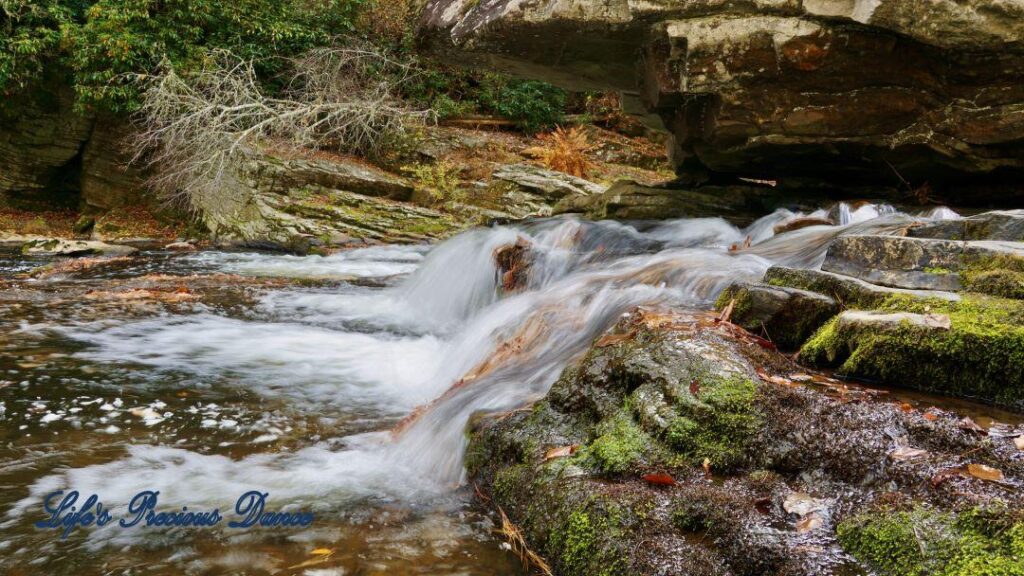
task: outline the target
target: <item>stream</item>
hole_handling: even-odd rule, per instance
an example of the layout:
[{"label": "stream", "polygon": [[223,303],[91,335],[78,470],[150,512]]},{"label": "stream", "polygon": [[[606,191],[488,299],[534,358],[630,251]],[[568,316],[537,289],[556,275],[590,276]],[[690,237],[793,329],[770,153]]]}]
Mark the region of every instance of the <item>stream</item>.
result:
[{"label": "stream", "polygon": [[[639,305],[709,309],[720,290],[736,280],[757,281],[770,265],[819,268],[828,242],[841,233],[896,233],[910,220],[890,206],[840,206],[840,226],[811,226],[775,237],[773,226],[796,216],[782,209],[741,229],[715,218],[634,224],[555,218],[465,232],[436,246],[385,246],[355,249],[324,257],[208,251],[181,254],[157,251],[80,266],[44,268],[50,261],[0,254],[0,570],[7,574],[300,574],[318,576],[386,574],[483,575],[528,573],[497,532],[494,518],[476,504],[463,472],[464,428],[472,412],[514,410],[542,396],[563,370],[627,310]],[[252,489],[267,494],[267,510],[315,515],[309,526],[236,528],[120,527],[117,523],[71,530],[37,529],[46,494],[67,489],[97,495],[105,508],[124,518],[130,498],[143,491],[159,491],[158,511],[219,511],[229,519],[239,497]],[[528,243],[532,265],[524,288],[502,291],[493,253],[519,240]],[[957,408],[985,417],[1001,416],[998,411],[961,402]],[[958,218],[950,209],[939,209],[917,217]]]}]

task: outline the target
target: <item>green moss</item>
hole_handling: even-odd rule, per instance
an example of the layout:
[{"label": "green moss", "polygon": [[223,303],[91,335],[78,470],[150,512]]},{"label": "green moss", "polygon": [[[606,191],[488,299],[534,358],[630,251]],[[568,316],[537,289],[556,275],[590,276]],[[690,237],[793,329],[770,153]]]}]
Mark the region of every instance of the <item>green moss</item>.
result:
[{"label": "green moss", "polygon": [[691,464],[700,464],[707,457],[716,468],[731,468],[741,463],[745,455],[744,449],[749,439],[755,435],[762,425],[762,419],[754,407],[754,400],[757,388],[753,382],[742,376],[706,377],[698,380],[699,391],[696,395],[688,394],[677,401],[679,416],[672,421],[666,437],[670,445]]},{"label": "green moss", "polygon": [[[841,523],[837,528],[838,541],[852,555],[884,576],[978,576],[1024,576],[1024,556],[1020,555],[1024,523],[1010,523],[1005,509],[988,510],[977,509],[955,515],[918,507],[910,511],[881,510],[857,516]],[[978,519],[1001,515],[994,520],[979,522]]]},{"label": "green moss", "polygon": [[950,330],[935,330],[907,323],[895,328],[877,329],[841,323],[836,318],[825,324],[801,349],[799,357],[802,362],[817,366],[837,366],[840,373],[924,390],[977,398],[1011,407],[1019,405],[1024,387],[1024,302],[969,294],[960,301],[918,300],[901,296],[890,296],[878,305],[878,310],[949,314],[951,324]]},{"label": "green moss", "polygon": [[1009,255],[986,258],[978,258],[966,260],[960,274],[963,285],[966,290],[1007,298],[1024,299],[1024,258]]},{"label": "green moss", "polygon": [[926,267],[922,269],[926,273],[936,275],[948,275],[954,273],[953,271],[947,268],[939,267]]},{"label": "green moss", "polygon": [[596,431],[597,437],[579,453],[579,458],[590,463],[604,473],[621,474],[634,467],[645,455],[654,442],[640,427],[633,418],[627,405],[612,417],[598,424]]},{"label": "green moss", "polygon": [[613,576],[625,573],[626,562],[615,544],[621,532],[613,509],[610,513],[588,512],[585,506],[572,512],[562,526],[552,532],[549,538],[552,549],[556,551],[560,572],[566,576]]}]

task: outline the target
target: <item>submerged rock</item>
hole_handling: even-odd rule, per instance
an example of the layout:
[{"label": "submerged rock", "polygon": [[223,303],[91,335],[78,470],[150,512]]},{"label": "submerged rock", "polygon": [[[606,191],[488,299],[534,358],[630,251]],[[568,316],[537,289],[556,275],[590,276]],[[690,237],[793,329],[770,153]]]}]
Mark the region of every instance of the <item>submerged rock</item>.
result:
[{"label": "submerged rock", "polygon": [[[674,574],[729,575],[858,573],[866,568],[853,563],[836,542],[836,529],[861,513],[870,513],[883,502],[902,510],[926,505],[940,511],[1001,506],[1018,513],[1022,505],[999,486],[965,474],[932,481],[942,470],[965,465],[965,456],[999,470],[1008,484],[1019,485],[1024,477],[1024,465],[1008,438],[991,443],[958,426],[959,416],[933,409],[924,415],[848,387],[803,387],[792,380],[789,360],[708,317],[642,310],[629,315],[599,340],[579,363],[566,369],[544,399],[529,409],[475,418],[471,423],[467,467],[475,484],[521,528],[528,544],[550,562],[557,573],[565,576]],[[920,459],[902,460],[891,456],[905,446],[922,447]],[[869,565],[872,560],[850,541],[848,549]],[[900,548],[892,554],[911,554]]]},{"label": "submerged rock", "polygon": [[721,293],[716,307],[721,311],[732,303],[731,321],[753,333],[762,334],[779,347],[786,349],[796,349],[822,325],[839,311],[839,305],[834,299],[818,293],[799,289],[757,284],[741,283],[732,285]]},{"label": "submerged rock", "polygon": [[52,238],[54,239],[41,239],[29,241],[22,246],[22,253],[29,255],[52,256],[69,256],[73,257],[99,255],[119,256],[135,253],[138,249],[130,246],[111,244],[98,241],[74,240]]}]

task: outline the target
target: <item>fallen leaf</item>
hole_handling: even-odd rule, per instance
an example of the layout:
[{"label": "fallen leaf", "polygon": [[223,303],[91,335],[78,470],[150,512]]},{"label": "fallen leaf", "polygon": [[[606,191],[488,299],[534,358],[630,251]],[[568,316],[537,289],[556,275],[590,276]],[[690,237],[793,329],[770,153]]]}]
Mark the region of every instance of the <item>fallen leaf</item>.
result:
[{"label": "fallen leaf", "polygon": [[999,482],[1004,481],[1004,476],[1001,470],[981,464],[972,464],[967,465],[967,470],[970,475],[976,478],[988,481]]},{"label": "fallen leaf", "polygon": [[1023,451],[1024,451],[1024,435],[1014,438],[1014,443],[1017,449]]},{"label": "fallen leaf", "polygon": [[929,454],[926,450],[914,448],[907,446],[902,446],[892,451],[889,455],[893,460],[900,461],[909,461],[921,458]]},{"label": "fallen leaf", "polygon": [[987,435],[986,430],[980,426],[969,417],[965,417],[959,421],[958,426],[962,429],[969,431],[978,433],[982,435]]},{"label": "fallen leaf", "polygon": [[674,478],[670,475],[666,473],[650,473],[642,476],[643,480],[653,485],[668,486],[676,485]]},{"label": "fallen leaf", "polygon": [[334,551],[332,549],[324,548],[318,548],[311,551],[311,554],[316,555],[326,555],[333,554]]},{"label": "fallen leaf", "polygon": [[938,419],[938,414],[930,409],[924,413],[922,414],[923,418],[929,421],[934,421]]},{"label": "fallen leaf", "polygon": [[689,391],[691,395],[695,396],[695,397],[699,395],[700,389],[699,381],[697,379],[693,379],[689,386]]},{"label": "fallen leaf", "polygon": [[914,409],[912,405],[904,402],[900,405],[900,409],[905,413],[909,413],[914,411]]},{"label": "fallen leaf", "polygon": [[594,345],[599,348],[605,347],[626,341],[632,339],[635,335],[635,331],[630,331],[630,332],[618,334],[606,334],[600,337]]},{"label": "fallen leaf", "polygon": [[578,443],[573,445],[563,446],[550,449],[545,453],[544,461],[546,461],[557,458],[569,456],[576,452],[580,446]]},{"label": "fallen leaf", "polygon": [[813,512],[799,520],[796,524],[796,530],[801,533],[811,531],[819,528],[824,524],[823,520],[817,513]]},{"label": "fallen leaf", "polygon": [[958,476],[963,476],[966,471],[962,468],[949,468],[939,472],[932,477],[931,482],[933,488],[937,488],[940,485],[948,480]]},{"label": "fallen leaf", "polygon": [[946,314],[939,314],[929,313],[924,315],[924,322],[926,326],[947,330],[951,329],[951,322],[950,317]]}]

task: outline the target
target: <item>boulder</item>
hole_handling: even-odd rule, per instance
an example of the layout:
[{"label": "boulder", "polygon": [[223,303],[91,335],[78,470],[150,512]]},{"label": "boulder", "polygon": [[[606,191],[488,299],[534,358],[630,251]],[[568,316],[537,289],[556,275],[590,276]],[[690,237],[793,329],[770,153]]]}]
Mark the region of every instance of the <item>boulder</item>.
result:
[{"label": "boulder", "polygon": [[[819,575],[846,553],[836,542],[837,524],[856,514],[872,515],[882,503],[925,504],[942,514],[994,502],[1003,503],[1002,516],[1015,519],[1023,504],[998,485],[955,475],[938,484],[930,481],[940,470],[963,465],[965,452],[1000,469],[1011,483],[1024,477],[1024,462],[1009,439],[992,442],[959,427],[958,415],[937,410],[925,417],[896,403],[874,400],[861,389],[840,386],[820,375],[800,374],[832,386],[801,386],[789,378],[789,360],[746,340],[708,318],[663,310],[640,310],[626,316],[595,343],[582,359],[566,368],[545,397],[529,408],[475,417],[470,421],[466,468],[483,501],[501,510],[520,531],[528,547],[545,558],[555,573],[567,576],[683,574],[701,576],[772,574]],[[898,563],[919,557],[919,547],[883,548]],[[927,447],[920,460],[908,462],[892,456],[911,446]],[[847,564],[842,570],[867,573],[868,567]],[[851,550],[862,551],[853,537],[844,538]]]},{"label": "boulder", "polygon": [[805,290],[750,283],[738,283],[730,286],[721,293],[716,306],[720,311],[732,304],[731,321],[751,332],[763,335],[779,347],[785,349],[796,349],[830,318],[839,312],[839,304],[828,296]]},{"label": "boulder", "polygon": [[584,197],[604,193],[605,187],[587,180],[561,172],[547,169],[527,164],[500,165],[493,173],[492,178],[503,181],[513,183],[525,191],[536,195],[549,202],[555,202],[567,197]]},{"label": "boulder", "polygon": [[80,177],[82,169],[81,147],[92,132],[93,118],[73,111],[74,91],[70,88],[61,86],[55,81],[53,87],[43,86],[33,93],[13,98],[4,104],[12,109],[0,115],[0,201],[33,207],[38,204],[75,206],[79,203]]},{"label": "boulder", "polygon": [[942,290],[960,290],[963,286],[959,272],[976,264],[1007,259],[1024,262],[1024,243],[995,241],[956,241],[873,235],[851,235],[837,238],[829,247],[822,270],[854,277],[873,283],[900,288]]},{"label": "boulder", "polygon": [[774,180],[805,179],[896,186],[929,182],[928,195],[976,203],[1023,198],[1019,184],[1024,168],[1024,88],[1018,80],[1024,72],[1024,9],[1019,2],[976,0],[921,3],[914,0],[879,0],[875,2],[770,0],[740,3],[715,0],[631,2],[587,0],[494,1],[430,0],[423,9],[421,27],[431,46],[448,60],[500,69],[528,77],[540,77],[573,89],[637,89],[674,138],[673,159],[680,174],[696,184],[723,174]]},{"label": "boulder", "polygon": [[841,375],[942,394],[969,398],[1018,410],[1024,408],[1024,305],[1019,301],[969,296],[958,302],[941,305],[894,303],[880,310],[844,312],[820,329],[800,350],[798,361],[811,366],[835,368]]},{"label": "boulder", "polygon": [[27,255],[44,256],[69,256],[74,257],[100,255],[118,256],[132,254],[139,250],[130,246],[106,243],[98,241],[72,240],[53,238],[51,239],[40,239],[29,241],[22,246],[22,253]]},{"label": "boulder", "polygon": [[284,159],[269,155],[262,155],[253,159],[242,169],[257,190],[275,193],[282,193],[294,189],[313,187],[348,191],[367,196],[388,198],[394,200],[408,200],[412,195],[414,188],[406,179],[384,171],[364,161],[352,158],[337,157],[330,160],[308,159]]},{"label": "boulder", "polygon": [[1024,210],[1009,210],[1007,211],[991,211],[965,218],[928,223],[909,229],[907,235],[912,237],[954,240],[983,240],[1024,241]]}]

